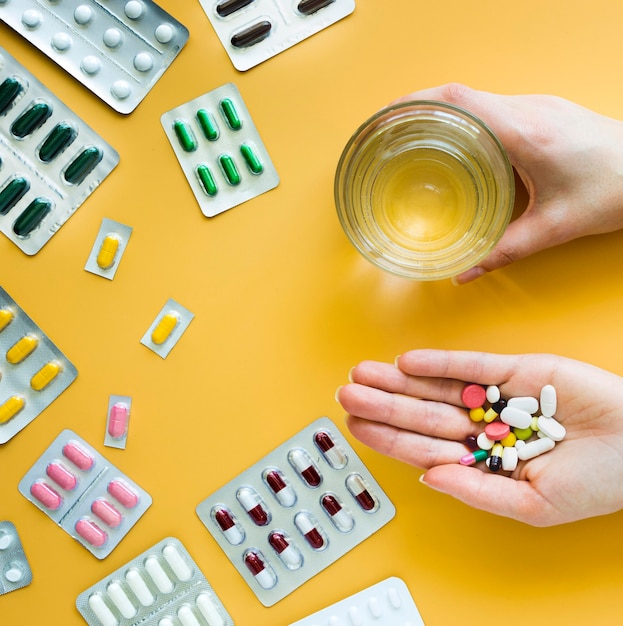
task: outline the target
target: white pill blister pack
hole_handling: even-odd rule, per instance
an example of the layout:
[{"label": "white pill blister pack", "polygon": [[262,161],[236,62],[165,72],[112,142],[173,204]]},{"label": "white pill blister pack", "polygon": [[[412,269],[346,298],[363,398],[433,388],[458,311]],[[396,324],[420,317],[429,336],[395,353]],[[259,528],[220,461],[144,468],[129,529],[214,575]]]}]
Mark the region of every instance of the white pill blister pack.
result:
[{"label": "white pill blister pack", "polygon": [[70,429],[64,430],[51,444],[20,481],[18,488],[21,494],[35,505],[96,557],[102,559],[109,555],[151,505],[152,497]]},{"label": "white pill blister pack", "polygon": [[284,443],[199,504],[196,510],[198,516],[264,606],[271,606],[328,566],[390,521],[395,516],[395,507],[332,421],[327,418],[320,418]]},{"label": "white pill blister pack", "polygon": [[288,626],[371,626],[381,624],[385,626],[424,626],[421,616],[405,583],[400,578],[391,577],[309,616],[293,623]]},{"label": "white pill blister pack", "polygon": [[26,556],[15,525],[9,521],[0,521],[0,595],[2,595],[26,586],[32,582],[32,571]]},{"label": "white pill blister pack", "polygon": [[200,0],[202,6],[222,44],[236,69],[244,72],[335,23],[353,12],[355,8],[355,0]]},{"label": "white pill blister pack", "polygon": [[79,595],[76,600],[76,608],[90,626],[233,626],[233,621],[213,589],[180,541],[171,536],[158,543]]},{"label": "white pill blister pack", "polygon": [[186,28],[151,0],[0,0],[0,18],[112,108],[123,114],[131,113],[145,97],[172,62],[188,40],[189,34]]},{"label": "white pill blister pack", "polygon": [[34,255],[42,248],[120,162],[118,153],[4,50],[0,48],[0,230],[27,255]]},{"label": "white pill blister pack", "polygon": [[4,354],[0,361],[0,444],[4,444],[24,428],[65,391],[76,378],[78,373],[75,367],[7,292],[0,287],[0,341]]},{"label": "white pill blister pack", "polygon": [[212,217],[276,187],[279,183],[279,177],[238,89],[234,84],[228,83],[166,113],[161,118],[162,125],[203,214],[207,217]]}]

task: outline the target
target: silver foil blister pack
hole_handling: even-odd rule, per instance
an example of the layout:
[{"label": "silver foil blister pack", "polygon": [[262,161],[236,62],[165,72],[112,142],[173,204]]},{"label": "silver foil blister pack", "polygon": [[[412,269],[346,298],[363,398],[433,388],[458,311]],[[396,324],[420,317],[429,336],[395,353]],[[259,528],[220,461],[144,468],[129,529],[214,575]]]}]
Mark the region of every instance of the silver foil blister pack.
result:
[{"label": "silver foil blister pack", "polygon": [[9,521],[0,521],[0,595],[2,595],[29,585],[32,580],[32,571],[29,563],[26,557],[21,541],[14,524]]},{"label": "silver foil blister pack", "polygon": [[273,605],[389,522],[395,516],[395,507],[333,422],[327,418],[320,418],[281,445],[200,503],[196,509],[198,516],[264,606]]}]

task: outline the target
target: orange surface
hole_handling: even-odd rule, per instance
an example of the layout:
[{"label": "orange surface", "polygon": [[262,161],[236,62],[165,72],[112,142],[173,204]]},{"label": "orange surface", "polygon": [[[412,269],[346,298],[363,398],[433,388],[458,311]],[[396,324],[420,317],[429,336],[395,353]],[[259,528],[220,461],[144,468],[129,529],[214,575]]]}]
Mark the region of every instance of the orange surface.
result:
[{"label": "orange surface", "polygon": [[[351,366],[364,357],[387,360],[412,347],[448,347],[510,352],[550,351],[585,360],[623,374],[623,357],[617,348],[623,295],[620,273],[623,233],[580,240],[534,256],[462,288],[446,282],[419,284],[389,277],[363,260],[341,232],[333,204],[332,179],[341,148],[362,120],[398,95],[451,80],[501,93],[550,92],[613,116],[623,116],[621,74],[623,5],[606,0],[584,3],[528,0],[509,9],[498,2],[359,1],[354,14],[244,74],[235,71],[197,0],[162,0],[160,4],[191,29],[188,45],[134,113],[120,117],[10,29],[0,24],[1,44],[120,152],[121,164],[40,253],[31,258],[0,236],[0,283],[78,367],[78,379],[53,405],[1,449],[0,517],[16,523],[35,575],[31,586],[0,597],[1,624],[83,624],[74,606],[76,595],[169,534],[179,538],[193,556],[239,626],[284,626],[392,575],[407,583],[427,626],[502,621],[506,624],[616,624],[623,578],[622,513],[550,529],[537,529],[470,509],[417,483],[420,471],[374,453],[347,436],[398,508],[394,521],[275,606],[263,608],[195,515],[196,504],[313,420],[325,414],[341,424],[343,415],[333,396]],[[227,82],[238,85],[282,180],[278,188],[210,220],[201,215],[160,124],[160,114]],[[153,495],[154,505],[108,558],[99,562],[17,492],[17,483],[62,428],[72,428]],[[114,282],[82,270],[103,216],[135,228]],[[196,319],[165,361],[138,342],[169,296],[193,311]],[[103,448],[105,414],[110,393],[133,396],[129,443],[126,451]]]}]

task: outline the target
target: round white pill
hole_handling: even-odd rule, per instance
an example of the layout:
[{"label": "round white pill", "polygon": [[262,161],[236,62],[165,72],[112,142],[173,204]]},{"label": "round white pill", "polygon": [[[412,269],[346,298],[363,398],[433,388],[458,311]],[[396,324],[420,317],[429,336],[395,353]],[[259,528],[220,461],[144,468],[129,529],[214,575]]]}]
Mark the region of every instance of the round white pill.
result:
[{"label": "round white pill", "polygon": [[136,55],[134,59],[134,66],[137,70],[142,72],[146,72],[152,69],[153,65],[153,58],[149,53],[145,52],[141,52]]},{"label": "round white pill", "polygon": [[492,404],[497,402],[501,399],[501,394],[499,388],[495,385],[491,385],[486,388],[486,398],[488,402]]},{"label": "round white pill", "polygon": [[168,43],[172,40],[174,34],[174,30],[172,26],[168,24],[160,24],[155,31],[155,37],[157,41],[163,44]]},{"label": "round white pill", "polygon": [[11,545],[13,541],[13,537],[10,533],[6,532],[3,531],[0,535],[0,550],[5,550]]},{"label": "round white pill", "polygon": [[83,58],[81,64],[81,68],[86,74],[90,75],[94,75],[98,73],[101,68],[101,62],[99,58],[93,55],[88,55]]},{"label": "round white pill", "polygon": [[92,8],[87,5],[79,5],[74,12],[74,19],[77,23],[81,25],[85,25],[89,23],[93,18],[94,13]]},{"label": "round white pill", "polygon": [[51,43],[52,47],[61,52],[66,50],[70,48],[72,44],[72,39],[68,33],[62,32],[57,32],[52,36]]},{"label": "round white pill", "polygon": [[131,90],[131,86],[127,81],[123,80],[116,80],[111,87],[111,91],[112,95],[121,100],[125,99],[130,96]]},{"label": "round white pill", "polygon": [[478,435],[477,440],[477,444],[481,450],[491,450],[496,441],[491,440],[487,437],[485,432],[483,432]]},{"label": "round white pill", "polygon": [[122,42],[123,36],[120,30],[116,28],[109,28],[104,32],[103,37],[103,41],[106,46],[110,48],[115,48],[119,46]]},{"label": "round white pill", "polygon": [[555,441],[561,441],[566,435],[566,430],[564,426],[554,418],[541,415],[537,421],[539,432],[545,435]]},{"label": "round white pill", "polygon": [[30,28],[37,28],[42,23],[43,19],[42,14],[38,11],[34,9],[30,9],[25,11],[22,15],[22,23],[25,27]]},{"label": "round white pill", "polygon": [[4,574],[5,578],[10,582],[15,583],[21,580],[24,574],[22,567],[17,563],[10,563],[8,567],[5,569]]},{"label": "round white pill", "polygon": [[131,0],[125,4],[125,13],[128,18],[132,19],[136,19],[140,18],[143,13],[144,8],[142,3],[138,0]]}]

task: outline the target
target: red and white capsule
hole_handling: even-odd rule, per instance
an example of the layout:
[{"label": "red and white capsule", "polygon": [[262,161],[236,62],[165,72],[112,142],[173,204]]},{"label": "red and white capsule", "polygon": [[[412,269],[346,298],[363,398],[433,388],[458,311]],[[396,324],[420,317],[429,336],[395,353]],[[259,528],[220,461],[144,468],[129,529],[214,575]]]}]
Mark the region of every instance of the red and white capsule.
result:
[{"label": "red and white capsule", "polygon": [[322,481],[322,477],[319,470],[309,455],[304,449],[297,448],[290,451],[288,455],[289,462],[308,486],[314,488],[318,487]]},{"label": "red and white capsule", "polygon": [[269,543],[278,555],[286,567],[291,570],[295,570],[302,566],[303,558],[300,552],[289,538],[283,533],[276,531],[270,533],[268,539]]},{"label": "red and white capsule", "polygon": [[313,519],[309,513],[305,512],[298,512],[294,519],[294,522],[296,526],[313,550],[318,551],[325,549],[327,546],[327,541],[323,531],[317,522]]},{"label": "red and white capsule", "polygon": [[266,506],[256,491],[251,487],[246,486],[241,488],[237,491],[236,496],[241,505],[248,514],[252,521],[258,526],[265,526],[270,522],[271,516]]},{"label": "red and white capsule", "polygon": [[364,479],[358,474],[350,474],[346,480],[346,486],[363,511],[370,513],[376,511],[378,507],[378,502],[374,496],[370,491]]},{"label": "red and white capsule", "polygon": [[268,468],[263,474],[264,480],[271,490],[278,502],[283,506],[287,508],[292,507],[296,502],[297,497],[296,493],[292,487],[287,481],[285,477],[281,471],[275,468]]},{"label": "red and white capsule", "polygon": [[250,550],[245,553],[243,558],[246,566],[260,586],[264,589],[270,589],[276,585],[276,576],[259,551]]},{"label": "red and white capsule", "polygon": [[230,544],[234,545],[238,545],[243,542],[245,537],[244,532],[238,525],[234,516],[227,508],[220,506],[215,506],[212,511],[212,516],[219,527]]},{"label": "red and white capsule", "polygon": [[343,469],[346,465],[348,460],[344,451],[335,442],[329,433],[325,431],[317,431],[314,436],[314,441],[331,467],[335,469]]},{"label": "red and white capsule", "polygon": [[352,514],[348,510],[344,508],[342,504],[334,494],[325,494],[321,499],[321,504],[323,508],[328,515],[337,530],[343,533],[348,533],[354,528],[354,520]]}]

